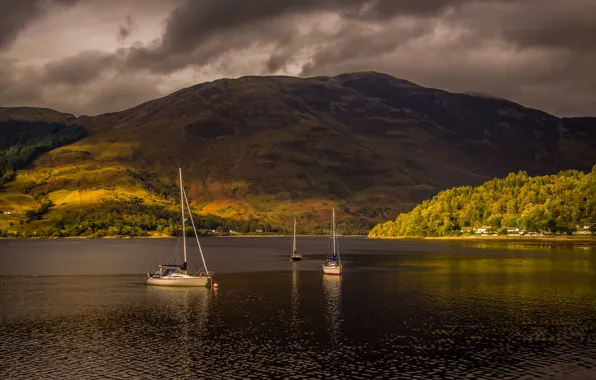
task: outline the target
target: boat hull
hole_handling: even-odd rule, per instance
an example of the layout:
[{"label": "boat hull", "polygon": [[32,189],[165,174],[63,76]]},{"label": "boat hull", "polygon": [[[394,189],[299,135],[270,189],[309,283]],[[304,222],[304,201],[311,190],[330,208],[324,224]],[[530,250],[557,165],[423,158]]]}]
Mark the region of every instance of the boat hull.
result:
[{"label": "boat hull", "polygon": [[171,278],[163,277],[159,278],[155,278],[151,277],[147,279],[147,284],[150,285],[160,286],[181,287],[205,287],[209,285],[209,281],[212,277],[193,277]]},{"label": "boat hull", "polygon": [[323,265],[322,267],[323,269],[324,274],[337,275],[341,275],[342,273],[343,267],[342,265],[330,267],[330,266]]}]

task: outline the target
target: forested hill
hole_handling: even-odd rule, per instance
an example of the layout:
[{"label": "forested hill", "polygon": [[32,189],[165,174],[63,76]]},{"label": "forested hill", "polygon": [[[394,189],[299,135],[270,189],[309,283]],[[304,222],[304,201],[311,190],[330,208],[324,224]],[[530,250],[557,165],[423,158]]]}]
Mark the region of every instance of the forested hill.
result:
[{"label": "forested hill", "polygon": [[524,171],[509,174],[506,178],[490,180],[477,187],[463,186],[443,191],[431,199],[421,203],[410,212],[400,214],[395,221],[390,221],[374,226],[368,237],[433,236],[447,236],[460,234],[460,230],[465,227],[491,226],[496,232],[508,227],[516,227],[529,231],[572,232],[578,225],[582,226],[596,222],[596,164],[590,173],[572,170],[566,170],[554,175],[531,177]]}]

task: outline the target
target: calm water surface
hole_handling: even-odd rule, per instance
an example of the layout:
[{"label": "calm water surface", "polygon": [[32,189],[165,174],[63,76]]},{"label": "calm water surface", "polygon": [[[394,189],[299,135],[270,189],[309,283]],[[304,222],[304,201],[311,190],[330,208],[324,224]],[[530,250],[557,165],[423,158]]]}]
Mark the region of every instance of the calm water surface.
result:
[{"label": "calm water surface", "polygon": [[[216,271],[217,290],[146,287],[144,274],[148,267],[169,258],[175,239],[59,240],[0,241],[0,379],[165,379],[307,378],[320,379],[373,378],[426,379],[596,379],[596,249],[592,247],[535,247],[522,245],[426,242],[381,241],[347,237],[340,240],[345,269],[343,277],[323,276],[320,267],[329,242],[324,238],[298,238],[298,246],[306,257],[302,262],[290,263],[291,238],[209,238],[202,241],[210,270]],[[195,254],[189,259],[191,268],[199,264]]]}]

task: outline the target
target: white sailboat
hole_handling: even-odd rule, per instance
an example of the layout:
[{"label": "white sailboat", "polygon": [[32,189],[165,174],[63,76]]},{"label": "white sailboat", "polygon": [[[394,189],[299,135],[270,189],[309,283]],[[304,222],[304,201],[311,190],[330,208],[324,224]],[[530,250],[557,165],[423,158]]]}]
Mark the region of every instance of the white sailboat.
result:
[{"label": "white sailboat", "polygon": [[[208,271],[207,267],[192,215],[189,203],[183,188],[182,175],[181,169],[179,169],[181,207],[182,229],[182,238],[183,244],[184,260],[181,265],[175,264],[160,264],[157,272],[148,275],[147,284],[151,285],[168,286],[193,287],[204,287],[210,284],[213,276],[213,272]],[[188,274],[187,267],[187,252],[185,226],[185,216],[184,205],[186,205],[198,247],[203,264],[203,266],[197,275]]]},{"label": "white sailboat", "polygon": [[333,255],[328,257],[322,267],[324,274],[341,275],[343,267],[341,261],[339,252],[339,248],[336,234],[335,215],[334,208],[333,210],[333,237],[332,235],[333,243]]},{"label": "white sailboat", "polygon": [[296,219],[294,216],[294,228],[293,245],[293,249],[290,258],[291,261],[298,261],[302,259],[302,254],[297,253],[296,242]]}]

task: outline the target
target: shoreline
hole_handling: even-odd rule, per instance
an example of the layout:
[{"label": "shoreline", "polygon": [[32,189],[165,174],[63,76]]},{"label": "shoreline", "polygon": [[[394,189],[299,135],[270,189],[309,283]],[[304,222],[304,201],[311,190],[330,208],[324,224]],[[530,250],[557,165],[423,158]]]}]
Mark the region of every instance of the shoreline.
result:
[{"label": "shoreline", "polygon": [[596,245],[596,236],[580,236],[582,237],[572,236],[526,237],[490,236],[486,237],[464,236],[446,236],[442,237],[367,237],[370,239],[416,241],[430,241],[477,242],[490,242],[513,243],[540,244],[550,244],[555,245],[559,244],[578,245]]},{"label": "shoreline", "polygon": [[[238,238],[236,237],[245,238],[253,238],[266,237],[264,238],[273,237],[293,237],[293,234],[289,234],[281,235],[283,234],[255,235],[246,235],[237,234],[233,235],[211,236],[208,237],[227,238]],[[297,234],[296,237],[330,237],[330,235],[310,235],[302,234],[304,235]],[[364,237],[368,238],[367,235],[337,235],[337,237]]]},{"label": "shoreline", "polygon": [[[370,237],[366,235],[340,235],[337,237],[348,238],[360,237],[372,240],[387,240],[418,241],[453,242],[469,242],[480,243],[484,242],[499,243],[517,243],[539,245],[587,245],[596,246],[596,236],[560,236],[538,237],[526,237],[490,236],[486,237],[466,236],[423,237],[416,237],[412,236],[406,237]],[[176,236],[169,236],[152,235],[148,236],[105,236],[101,237],[89,236],[42,237],[0,237],[0,241],[5,240],[45,240],[68,239],[107,239],[111,240],[122,239],[176,239]],[[225,239],[230,238],[292,238],[293,234],[246,235],[236,234],[217,236],[218,235],[201,236],[200,239],[209,238],[221,238]],[[296,237],[315,237],[328,238],[330,235],[296,235]]]},{"label": "shoreline", "polygon": [[[175,236],[169,236],[152,235],[148,236],[104,236],[100,237],[94,236],[74,236],[52,237],[0,237],[0,241],[5,240],[45,240],[68,239],[146,239],[175,239],[179,237]],[[292,234],[284,235],[279,234],[259,235],[248,235],[237,234],[233,235],[216,235],[200,236],[199,239],[210,238],[270,238],[281,237],[290,238],[294,236]],[[354,237],[361,237],[368,238],[367,235],[338,235],[338,237],[343,237],[347,238]],[[331,237],[328,235],[296,235],[296,237]]]}]

